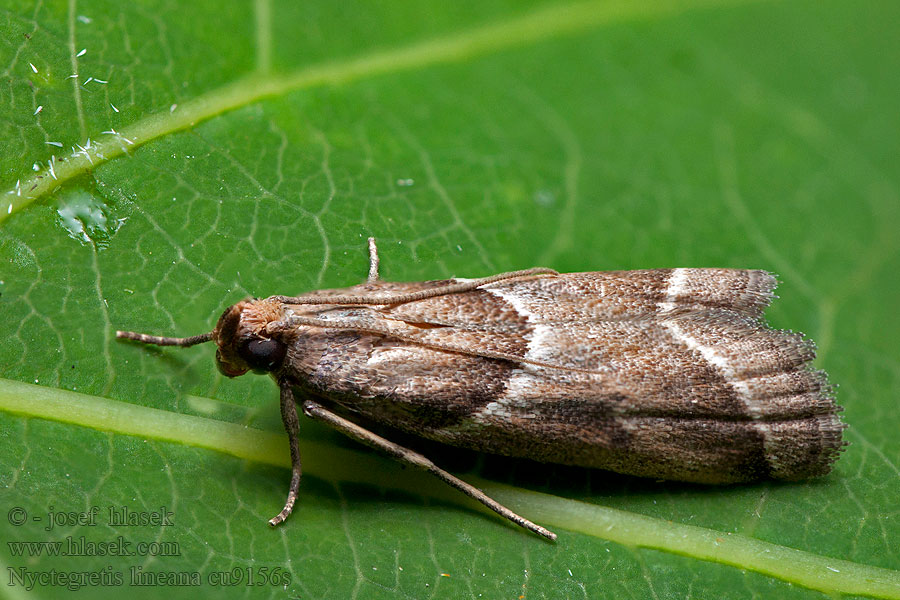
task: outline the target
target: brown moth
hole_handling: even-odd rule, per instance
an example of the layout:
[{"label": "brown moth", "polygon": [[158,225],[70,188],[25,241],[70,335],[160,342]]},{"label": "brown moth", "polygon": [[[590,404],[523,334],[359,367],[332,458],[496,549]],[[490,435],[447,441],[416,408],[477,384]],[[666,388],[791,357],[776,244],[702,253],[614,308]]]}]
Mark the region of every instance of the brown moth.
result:
[{"label": "brown moth", "polygon": [[546,462],[605,469],[637,476],[715,484],[745,482],[765,478],[797,480],[828,474],[842,447],[842,423],[825,373],[811,368],[815,346],[801,335],[769,328],[761,318],[777,282],[771,274],[757,270],[715,269],[668,269],[560,274],[550,269],[535,268],[482,278],[400,283],[379,282],[377,248],[371,238],[369,281],[350,288],[241,301],[225,310],[212,332],[188,338],[169,338],[119,331],[116,336],[151,344],[187,346],[214,340],[218,369],[231,378],[251,371],[270,374],[281,388],[281,413],[288,436],[293,469],[286,505],[269,523],[277,526],[289,516],[297,498],[301,473],[296,401],[308,417],[321,421],[404,462],[426,470],[514,522],[551,540],[557,536],[506,508],[421,455],[389,441],[357,423],[371,422],[455,446]]}]

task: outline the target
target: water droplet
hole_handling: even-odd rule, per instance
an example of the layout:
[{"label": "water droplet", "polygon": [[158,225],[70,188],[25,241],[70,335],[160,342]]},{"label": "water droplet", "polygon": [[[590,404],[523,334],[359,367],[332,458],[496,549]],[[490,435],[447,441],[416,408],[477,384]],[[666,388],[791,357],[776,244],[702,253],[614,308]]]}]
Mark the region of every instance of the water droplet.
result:
[{"label": "water droplet", "polygon": [[548,190],[537,190],[534,195],[534,202],[539,205],[547,207],[554,205],[556,202],[556,196],[552,191]]},{"label": "water droplet", "polygon": [[124,219],[115,219],[110,216],[112,211],[109,206],[86,191],[78,190],[67,193],[61,198],[57,210],[61,225],[67,232],[69,237],[87,245],[94,245],[99,251],[108,247],[110,238],[124,222]]}]

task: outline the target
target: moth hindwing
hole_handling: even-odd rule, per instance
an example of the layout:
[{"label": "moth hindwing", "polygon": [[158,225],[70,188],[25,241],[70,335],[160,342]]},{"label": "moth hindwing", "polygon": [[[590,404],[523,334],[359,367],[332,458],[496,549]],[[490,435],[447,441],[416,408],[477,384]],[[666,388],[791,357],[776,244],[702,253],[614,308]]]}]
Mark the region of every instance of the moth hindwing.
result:
[{"label": "moth hindwing", "polygon": [[269,523],[275,527],[289,517],[298,496],[301,469],[297,403],[308,417],[321,421],[404,462],[426,470],[510,520],[551,540],[557,536],[506,508],[422,456],[359,425],[370,422],[459,447],[546,462],[606,469],[637,476],[706,483],[734,483],[766,478],[798,480],[827,474],[842,448],[843,426],[825,373],[811,368],[815,346],[800,334],[772,329],[761,318],[774,293],[775,278],[765,271],[726,269],[668,269],[560,274],[540,267],[477,279],[392,283],[379,281],[377,249],[371,238],[369,281],[351,288],[245,300],[226,309],[211,332],[187,338],[169,338],[119,331],[116,336],[151,344],[187,346],[214,340],[218,369],[231,378],[251,371],[270,374],[279,385],[282,417],[289,439],[293,473],[285,506]]}]

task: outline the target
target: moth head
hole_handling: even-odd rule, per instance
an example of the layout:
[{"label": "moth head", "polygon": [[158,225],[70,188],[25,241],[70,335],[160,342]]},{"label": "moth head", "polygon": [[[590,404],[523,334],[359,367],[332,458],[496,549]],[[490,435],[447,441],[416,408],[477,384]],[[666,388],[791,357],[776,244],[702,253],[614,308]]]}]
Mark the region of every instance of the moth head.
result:
[{"label": "moth head", "polygon": [[251,370],[257,373],[267,373],[280,369],[286,355],[287,347],[282,341],[266,333],[266,327],[270,322],[280,320],[280,303],[269,299],[258,300],[249,299],[240,302],[225,310],[212,332],[185,338],[165,337],[125,331],[117,331],[116,336],[121,339],[128,339],[152,345],[186,347],[211,341],[217,343],[216,363],[220,372],[229,377],[239,376]]},{"label": "moth head", "polygon": [[281,367],[287,351],[287,346],[281,341],[267,335],[265,329],[267,323],[278,318],[274,311],[275,307],[263,300],[245,300],[230,307],[224,311],[212,333],[212,339],[217,343],[216,364],[219,371],[230,378],[245,374],[248,370],[262,375],[277,370]]}]

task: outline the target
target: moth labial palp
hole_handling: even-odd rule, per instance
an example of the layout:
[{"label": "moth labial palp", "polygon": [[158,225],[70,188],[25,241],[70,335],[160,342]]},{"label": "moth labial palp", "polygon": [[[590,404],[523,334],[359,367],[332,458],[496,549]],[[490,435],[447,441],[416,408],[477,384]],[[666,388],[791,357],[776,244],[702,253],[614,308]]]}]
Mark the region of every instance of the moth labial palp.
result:
[{"label": "moth labial palp", "polygon": [[286,506],[269,524],[276,526],[290,515],[298,495],[301,472],[296,404],[309,416],[406,463],[430,472],[511,521],[551,540],[557,536],[506,508],[421,455],[361,426],[365,421],[454,446],[546,462],[606,469],[637,476],[705,483],[733,483],[768,478],[798,480],[827,474],[842,448],[842,424],[825,373],[811,368],[815,347],[799,334],[768,328],[761,316],[773,296],[775,277],[763,271],[730,269],[665,269],[561,274],[541,267],[475,279],[396,283],[379,280],[377,248],[370,238],[370,268],[367,282],[350,288],[241,301],[225,310],[212,332],[188,338],[167,338],[120,331],[117,336],[151,344],[187,346],[214,340],[218,369],[231,378],[251,371],[270,374],[281,388],[281,411],[290,446],[292,475]]}]

